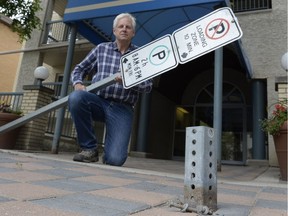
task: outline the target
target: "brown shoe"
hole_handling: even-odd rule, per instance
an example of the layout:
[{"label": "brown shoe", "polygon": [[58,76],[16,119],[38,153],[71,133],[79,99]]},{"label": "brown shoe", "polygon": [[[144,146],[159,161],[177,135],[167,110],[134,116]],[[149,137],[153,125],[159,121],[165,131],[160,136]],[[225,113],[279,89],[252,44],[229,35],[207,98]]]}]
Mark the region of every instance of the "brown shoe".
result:
[{"label": "brown shoe", "polygon": [[84,162],[89,162],[87,163],[93,162],[97,162],[99,159],[98,155],[98,151],[96,150],[91,150],[87,149],[89,150],[83,150],[79,153],[75,154],[73,158],[73,161]]}]

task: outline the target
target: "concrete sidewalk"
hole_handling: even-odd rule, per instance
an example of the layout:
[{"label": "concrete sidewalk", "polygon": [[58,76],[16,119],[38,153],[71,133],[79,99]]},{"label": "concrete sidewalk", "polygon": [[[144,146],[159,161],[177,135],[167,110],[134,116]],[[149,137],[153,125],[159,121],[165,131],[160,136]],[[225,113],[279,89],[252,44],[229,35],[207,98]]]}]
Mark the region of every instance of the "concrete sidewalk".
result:
[{"label": "concrete sidewalk", "polygon": [[[129,157],[127,161],[123,167],[116,167],[95,163],[78,163],[72,161],[72,155],[62,153],[55,155],[48,153],[27,153],[9,150],[0,150],[0,215],[17,216],[47,216],[118,216],[131,215],[140,216],[201,215],[196,213],[183,213],[179,209],[168,206],[171,201],[183,200],[184,176],[184,162],[178,161],[171,161]],[[227,216],[287,216],[287,182],[279,181],[279,168],[258,165],[248,166],[232,166],[222,165],[222,170],[217,175],[217,204],[218,210],[212,215]]]}]

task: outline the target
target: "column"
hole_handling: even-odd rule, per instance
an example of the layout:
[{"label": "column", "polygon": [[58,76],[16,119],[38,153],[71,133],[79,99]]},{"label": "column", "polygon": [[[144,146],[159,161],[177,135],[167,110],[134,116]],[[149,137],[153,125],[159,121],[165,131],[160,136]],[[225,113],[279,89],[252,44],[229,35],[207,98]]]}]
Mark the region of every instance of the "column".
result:
[{"label": "column", "polygon": [[[48,118],[46,113],[45,115],[40,116],[34,120],[31,121],[22,126],[21,129],[20,134],[16,142],[15,149],[30,150],[42,150],[43,140],[45,134],[47,122]],[[24,115],[32,112],[50,103],[51,103],[51,97],[54,93],[54,90],[38,85],[27,85],[23,86],[24,92],[22,104],[21,109]]]},{"label": "column", "polygon": [[260,121],[261,119],[265,118],[265,107],[266,109],[265,100],[265,91],[266,89],[263,81],[254,79],[256,80],[253,80],[252,88],[253,118],[253,129],[252,154],[253,159],[262,160],[266,159],[265,138],[265,134],[262,129]]}]

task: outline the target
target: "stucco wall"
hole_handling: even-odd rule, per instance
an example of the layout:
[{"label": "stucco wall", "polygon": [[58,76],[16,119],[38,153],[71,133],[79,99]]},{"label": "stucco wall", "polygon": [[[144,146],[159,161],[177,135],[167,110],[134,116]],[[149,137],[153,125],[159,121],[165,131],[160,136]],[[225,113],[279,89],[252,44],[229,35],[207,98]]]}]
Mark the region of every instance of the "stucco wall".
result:
[{"label": "stucco wall", "polygon": [[[19,59],[21,54],[17,53],[18,54],[0,55],[0,73],[1,77],[0,82],[0,92],[12,92],[17,71]],[[7,23],[6,19],[0,16],[0,53],[13,50],[17,50],[21,49],[22,45],[22,44],[18,42],[18,37],[17,33],[11,31],[11,30],[8,23]]]},{"label": "stucco wall", "polygon": [[272,0],[272,10],[265,10],[257,12],[257,11],[236,14],[243,31],[242,41],[253,68],[253,72],[256,78],[260,78],[275,77],[275,75],[282,76],[286,75],[286,73],[281,67],[281,63],[280,63],[282,55],[287,52],[287,0]]},{"label": "stucco wall", "polygon": [[[15,91],[18,92],[22,92],[23,90],[23,86],[26,85],[30,85],[34,83],[34,70],[40,65],[42,65],[43,60],[43,56],[41,52],[39,51],[35,51],[33,52],[26,52],[24,53],[22,61],[18,71],[18,75],[17,86],[15,87]],[[52,15],[53,3],[53,1],[46,0],[42,0],[41,3],[41,8],[43,8],[44,9],[37,13],[38,18],[44,23],[46,22],[46,19],[50,20]],[[25,44],[25,49],[35,49],[39,48],[40,43],[41,45],[42,32],[37,29],[36,29],[32,32],[31,37],[31,39],[27,40]]]},{"label": "stucco wall", "polygon": [[[242,36],[243,45],[246,51],[252,66],[254,78],[259,79],[267,79],[267,96],[268,106],[273,103],[278,99],[278,94],[275,90],[275,77],[280,76],[288,76],[281,66],[281,58],[283,54],[287,52],[287,0],[272,0],[272,9],[256,12],[237,13],[236,15],[243,32],[243,38]],[[269,164],[276,167],[278,165],[272,136],[269,136],[268,152]]]}]

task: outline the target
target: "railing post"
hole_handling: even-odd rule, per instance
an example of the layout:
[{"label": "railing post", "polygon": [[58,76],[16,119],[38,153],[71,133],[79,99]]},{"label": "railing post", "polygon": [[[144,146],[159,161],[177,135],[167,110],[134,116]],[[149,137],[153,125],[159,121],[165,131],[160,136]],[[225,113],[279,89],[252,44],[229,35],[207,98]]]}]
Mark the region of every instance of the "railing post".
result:
[{"label": "railing post", "polygon": [[[60,97],[62,98],[66,96],[68,91],[68,87],[70,78],[70,74],[73,57],[76,38],[77,30],[76,26],[72,26],[71,30],[71,34],[70,36],[68,49],[66,58],[66,62],[64,71],[63,84],[61,90]],[[57,112],[57,119],[56,121],[55,130],[52,143],[52,147],[51,152],[58,155],[60,140],[62,132],[63,124],[65,113],[65,107],[61,107]]]},{"label": "railing post", "polygon": [[[43,136],[44,138],[47,122],[47,114],[41,116],[34,120],[29,122],[22,126],[18,139],[17,138],[15,149],[31,150],[43,150]],[[51,102],[51,97],[54,93],[53,90],[43,86],[35,85],[27,85],[23,87],[24,92],[23,99],[21,109],[24,115],[26,115],[40,108],[45,106]]]}]

